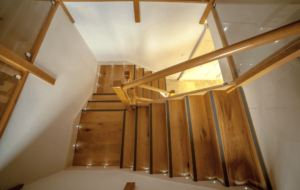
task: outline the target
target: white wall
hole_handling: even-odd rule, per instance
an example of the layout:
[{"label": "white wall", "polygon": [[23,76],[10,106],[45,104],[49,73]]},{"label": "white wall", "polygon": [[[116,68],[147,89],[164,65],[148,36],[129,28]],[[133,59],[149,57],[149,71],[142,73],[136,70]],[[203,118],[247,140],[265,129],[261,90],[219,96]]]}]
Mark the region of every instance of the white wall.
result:
[{"label": "white wall", "polygon": [[10,120],[0,141],[0,189],[5,189],[20,183],[29,183],[60,171],[64,169],[67,162],[67,157],[69,152],[71,136],[74,124],[73,120],[77,118],[79,112],[90,96],[93,91],[93,87],[96,74],[97,61],[80,34],[74,25],[70,21],[61,7],[59,7],[48,30],[34,65],[40,68],[55,78],[56,82],[54,86],[48,84],[30,74],[27,80]]},{"label": "white wall", "polygon": [[251,83],[244,87],[245,93],[262,153],[271,182],[274,190],[298,190],[300,185],[299,179],[300,177],[300,140],[299,136],[300,132],[300,80],[300,59],[297,58]]},{"label": "white wall", "polygon": [[190,179],[185,179],[185,177],[170,178],[162,174],[158,174],[152,175],[143,171],[134,172],[129,169],[120,169],[117,167],[108,167],[104,170],[103,167],[95,167],[93,166],[88,168],[84,167],[73,167],[50,176],[30,184],[24,186],[23,190],[94,190],[123,190],[127,182],[135,182],[135,190],[182,190],[212,190],[216,189],[223,190],[244,190],[246,187],[224,187],[220,182],[213,183],[213,181],[209,181],[195,182]]}]

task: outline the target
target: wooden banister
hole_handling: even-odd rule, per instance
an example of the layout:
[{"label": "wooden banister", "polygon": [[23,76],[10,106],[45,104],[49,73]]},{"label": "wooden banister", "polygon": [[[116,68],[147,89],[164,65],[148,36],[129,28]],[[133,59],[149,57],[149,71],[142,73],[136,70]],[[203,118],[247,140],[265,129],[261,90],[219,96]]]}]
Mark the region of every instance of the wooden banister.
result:
[{"label": "wooden banister", "polygon": [[209,53],[190,60],[184,62],[154,73],[145,77],[141,78],[129,83],[123,85],[123,90],[126,90],[157,79],[183,71],[212,61],[216,60],[248,50],[260,46],[267,44],[274,41],[278,40],[300,33],[300,21],[298,21],[263,34],[256,36],[229,46]]},{"label": "wooden banister", "polygon": [[139,102],[149,102],[154,100],[152,99],[143,98],[139,97],[136,97],[136,101]]},{"label": "wooden banister", "polygon": [[122,89],[122,83],[119,79],[118,81],[113,81],[113,89],[126,108],[126,109],[131,111],[132,109],[131,105],[132,105],[130,98],[129,98],[127,93]]},{"label": "wooden banister", "polygon": [[147,85],[141,84],[143,85],[139,85],[138,87],[151,90],[158,92],[160,92],[164,94],[168,95],[171,93],[165,90],[154,87]]}]

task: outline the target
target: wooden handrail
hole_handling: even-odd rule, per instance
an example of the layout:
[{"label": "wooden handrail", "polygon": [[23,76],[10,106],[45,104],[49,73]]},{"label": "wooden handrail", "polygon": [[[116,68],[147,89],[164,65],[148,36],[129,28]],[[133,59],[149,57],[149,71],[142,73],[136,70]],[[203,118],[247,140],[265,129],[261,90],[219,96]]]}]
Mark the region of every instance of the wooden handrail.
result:
[{"label": "wooden handrail", "polygon": [[128,96],[127,92],[122,89],[122,81],[118,80],[119,81],[113,81],[113,89],[117,95],[124,105],[127,110],[131,111],[132,109],[131,105],[132,105],[130,98]]},{"label": "wooden handrail", "polygon": [[213,90],[226,90],[233,86],[235,86],[235,84],[233,81],[232,83],[219,85],[202,89],[193,91],[180,94],[159,99],[145,102],[141,103],[138,103],[137,106],[147,106],[151,104],[152,103],[163,103],[167,100],[171,100],[182,99],[186,96],[195,95],[203,95],[207,92]]},{"label": "wooden handrail", "polygon": [[267,44],[268,43],[278,40],[300,33],[300,21],[298,21],[263,34],[256,36],[229,46],[209,53],[187,61],[173,66],[136,80],[132,82],[123,85],[123,91],[151,81],[170,75],[201,65],[216,60],[232,55]]},{"label": "wooden handrail", "polygon": [[139,85],[138,87],[151,90],[158,92],[162,92],[164,94],[168,95],[171,93],[165,90],[154,87],[147,85],[141,84],[143,85]]},{"label": "wooden handrail", "polygon": [[152,99],[145,98],[137,97],[136,97],[136,101],[139,102],[149,102],[154,100]]}]

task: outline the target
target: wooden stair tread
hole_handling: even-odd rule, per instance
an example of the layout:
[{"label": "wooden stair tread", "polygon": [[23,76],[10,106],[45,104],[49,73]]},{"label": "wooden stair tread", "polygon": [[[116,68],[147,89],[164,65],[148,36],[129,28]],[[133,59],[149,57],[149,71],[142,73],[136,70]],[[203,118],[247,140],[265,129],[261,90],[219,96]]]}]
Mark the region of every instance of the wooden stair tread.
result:
[{"label": "wooden stair tread", "polygon": [[115,102],[103,101],[105,102],[101,101],[89,101],[87,106],[87,110],[91,110],[104,109],[124,109],[125,107],[123,103],[121,102]]},{"label": "wooden stair tread", "polygon": [[115,94],[93,94],[92,99],[92,101],[99,101],[114,100],[120,100],[118,96]]},{"label": "wooden stair tread", "polygon": [[134,161],[134,151],[135,133],[135,110],[129,111],[130,110],[126,110],[125,122],[123,146],[123,157],[122,168],[129,168],[133,167]]}]

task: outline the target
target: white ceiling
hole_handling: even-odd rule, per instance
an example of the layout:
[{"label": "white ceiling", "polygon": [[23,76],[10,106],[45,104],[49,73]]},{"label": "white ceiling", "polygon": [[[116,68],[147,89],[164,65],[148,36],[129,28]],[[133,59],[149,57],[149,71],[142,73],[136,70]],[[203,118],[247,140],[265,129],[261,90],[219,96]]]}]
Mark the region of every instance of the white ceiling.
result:
[{"label": "white ceiling", "polygon": [[177,3],[149,2],[140,2],[141,23],[135,23],[134,17],[133,2],[66,2],[65,4],[75,21],[75,24],[82,36],[94,54],[98,61],[116,61],[127,60],[157,71],[181,62],[187,60],[191,53],[204,28],[204,25],[200,25],[199,21],[207,4]]}]

